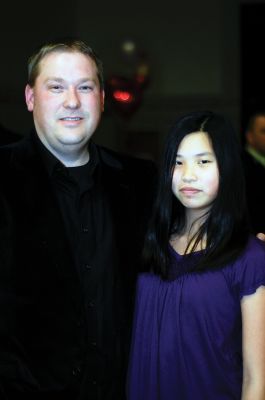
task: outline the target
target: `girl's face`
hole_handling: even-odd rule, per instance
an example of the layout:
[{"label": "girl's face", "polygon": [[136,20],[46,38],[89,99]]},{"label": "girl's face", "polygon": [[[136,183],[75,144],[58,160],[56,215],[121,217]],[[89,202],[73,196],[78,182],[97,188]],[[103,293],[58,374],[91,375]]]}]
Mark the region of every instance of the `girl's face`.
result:
[{"label": "girl's face", "polygon": [[174,170],[172,184],[172,189],[174,194],[185,208],[203,211],[207,211],[216,197],[218,191],[219,181],[219,174],[217,162],[212,146],[207,133],[201,132],[195,132],[189,134],[184,137],[180,144],[177,152],[176,163]]}]

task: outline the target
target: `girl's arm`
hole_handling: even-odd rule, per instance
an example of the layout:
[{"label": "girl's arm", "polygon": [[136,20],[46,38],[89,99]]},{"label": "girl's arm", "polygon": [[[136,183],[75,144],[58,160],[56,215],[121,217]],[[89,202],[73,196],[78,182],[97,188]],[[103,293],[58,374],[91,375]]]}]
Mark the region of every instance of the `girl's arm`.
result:
[{"label": "girl's arm", "polygon": [[261,286],[254,294],[250,295],[244,296],[241,302],[242,320],[242,335],[243,357],[243,379],[242,396],[241,400],[265,400],[265,287]]}]

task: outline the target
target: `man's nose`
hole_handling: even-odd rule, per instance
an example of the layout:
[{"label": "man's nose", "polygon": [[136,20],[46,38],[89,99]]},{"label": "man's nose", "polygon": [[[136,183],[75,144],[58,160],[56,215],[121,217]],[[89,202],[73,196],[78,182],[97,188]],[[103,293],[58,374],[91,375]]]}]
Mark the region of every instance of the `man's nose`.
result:
[{"label": "man's nose", "polygon": [[75,109],[80,107],[80,101],[79,96],[75,88],[69,88],[66,93],[66,97],[64,103],[64,107],[66,108]]}]

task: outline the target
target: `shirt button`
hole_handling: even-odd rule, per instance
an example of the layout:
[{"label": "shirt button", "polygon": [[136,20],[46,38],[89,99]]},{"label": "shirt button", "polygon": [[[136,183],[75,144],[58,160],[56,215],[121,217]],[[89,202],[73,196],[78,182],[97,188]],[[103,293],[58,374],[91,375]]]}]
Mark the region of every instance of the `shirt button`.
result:
[{"label": "shirt button", "polygon": [[92,269],[92,266],[88,264],[85,264],[84,266],[85,270],[89,271],[90,270]]},{"label": "shirt button", "polygon": [[96,347],[97,346],[97,342],[95,341],[90,343],[92,347]]},{"label": "shirt button", "polygon": [[89,230],[88,227],[82,227],[83,234],[84,233],[88,233]]},{"label": "shirt button", "polygon": [[95,304],[92,300],[91,303],[90,301],[88,305],[91,309],[92,308],[96,305]]}]

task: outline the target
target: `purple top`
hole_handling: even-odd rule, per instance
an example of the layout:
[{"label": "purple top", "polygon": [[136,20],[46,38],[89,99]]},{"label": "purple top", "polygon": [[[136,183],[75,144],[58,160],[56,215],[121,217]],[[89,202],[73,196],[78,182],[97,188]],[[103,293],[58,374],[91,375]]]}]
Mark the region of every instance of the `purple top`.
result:
[{"label": "purple top", "polygon": [[[243,296],[254,293],[258,287],[265,284],[265,244],[256,238],[251,238],[245,251],[236,262],[221,269],[199,273],[190,273],[186,270],[183,274],[176,273],[176,263],[186,257],[180,255],[170,248],[172,259],[172,280],[164,281],[154,274],[141,274],[138,279],[136,303],[127,389],[128,400],[237,400],[241,399],[242,375],[242,334],[240,301]],[[200,251],[191,256],[196,257]]]}]

